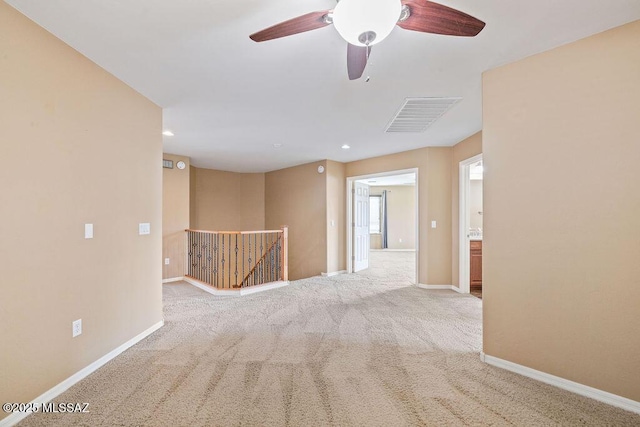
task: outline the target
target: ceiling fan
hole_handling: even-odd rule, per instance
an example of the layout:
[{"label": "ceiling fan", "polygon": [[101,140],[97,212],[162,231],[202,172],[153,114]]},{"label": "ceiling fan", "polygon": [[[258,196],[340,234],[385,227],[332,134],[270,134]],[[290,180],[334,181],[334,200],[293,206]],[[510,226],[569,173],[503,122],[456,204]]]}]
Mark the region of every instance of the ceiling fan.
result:
[{"label": "ceiling fan", "polygon": [[445,35],[471,37],[475,36],[484,28],[485,23],[465,13],[435,2],[424,0],[340,0],[333,10],[316,11],[285,21],[250,35],[251,40],[261,42],[288,36],[324,27],[332,23],[340,35],[348,42],[347,55],[347,64],[349,79],[354,80],[361,77],[367,64],[372,45],[377,44],[389,35],[395,25],[408,30]]}]

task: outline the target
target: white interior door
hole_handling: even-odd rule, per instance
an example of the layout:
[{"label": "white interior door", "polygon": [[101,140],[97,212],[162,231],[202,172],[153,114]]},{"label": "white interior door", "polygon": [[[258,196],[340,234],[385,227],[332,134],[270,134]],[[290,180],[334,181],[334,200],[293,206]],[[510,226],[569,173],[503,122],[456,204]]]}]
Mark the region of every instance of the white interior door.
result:
[{"label": "white interior door", "polygon": [[370,240],[369,217],[370,213],[369,206],[369,185],[354,181],[353,202],[354,210],[353,208],[354,219],[353,217],[354,230],[353,234],[354,238],[353,248],[354,248],[353,258],[354,272],[368,268],[368,258],[370,246]]}]

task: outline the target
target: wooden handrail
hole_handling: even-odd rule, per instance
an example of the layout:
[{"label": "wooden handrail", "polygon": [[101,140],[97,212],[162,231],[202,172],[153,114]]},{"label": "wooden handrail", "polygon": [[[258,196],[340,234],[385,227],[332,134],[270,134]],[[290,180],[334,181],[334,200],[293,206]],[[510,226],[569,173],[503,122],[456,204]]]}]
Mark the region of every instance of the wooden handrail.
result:
[{"label": "wooden handrail", "polygon": [[257,234],[278,233],[283,233],[283,230],[267,230],[245,231],[215,231],[205,230],[189,229],[185,229],[186,232],[195,232],[209,234],[236,234],[240,235],[251,234]]},{"label": "wooden handrail", "polygon": [[265,258],[273,248],[280,241],[280,237],[278,237],[270,246],[256,263],[246,276],[243,279],[240,283],[241,286],[255,271],[256,269],[259,265]]}]

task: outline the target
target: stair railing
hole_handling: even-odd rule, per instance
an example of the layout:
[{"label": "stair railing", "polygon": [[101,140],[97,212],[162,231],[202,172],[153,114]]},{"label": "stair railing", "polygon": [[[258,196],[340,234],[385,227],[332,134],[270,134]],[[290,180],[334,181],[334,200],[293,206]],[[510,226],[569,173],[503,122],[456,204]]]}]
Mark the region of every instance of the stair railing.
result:
[{"label": "stair railing", "polygon": [[288,229],[286,226],[279,230],[241,231],[214,231],[186,229],[187,259],[185,275],[190,279],[194,279],[218,289],[237,290],[243,288],[275,282],[288,280]]}]

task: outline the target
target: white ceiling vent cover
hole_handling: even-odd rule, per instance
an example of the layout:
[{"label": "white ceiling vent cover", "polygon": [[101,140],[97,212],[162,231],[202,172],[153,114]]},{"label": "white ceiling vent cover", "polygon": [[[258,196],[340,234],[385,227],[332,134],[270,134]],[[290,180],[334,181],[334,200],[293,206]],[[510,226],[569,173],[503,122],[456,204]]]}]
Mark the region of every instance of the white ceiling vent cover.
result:
[{"label": "white ceiling vent cover", "polygon": [[406,98],[403,104],[394,117],[387,126],[385,132],[423,132],[451,108],[463,98],[457,97],[450,97],[448,98]]}]

